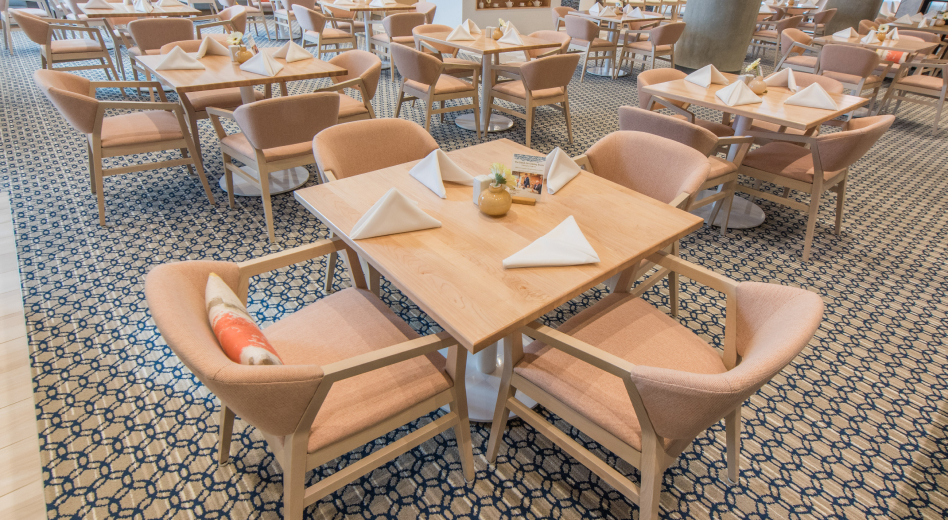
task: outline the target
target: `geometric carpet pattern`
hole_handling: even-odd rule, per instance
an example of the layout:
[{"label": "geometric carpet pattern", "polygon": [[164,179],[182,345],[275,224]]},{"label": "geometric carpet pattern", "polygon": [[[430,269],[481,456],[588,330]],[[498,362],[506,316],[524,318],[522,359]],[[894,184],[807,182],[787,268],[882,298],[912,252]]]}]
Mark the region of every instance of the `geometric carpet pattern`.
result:
[{"label": "geometric carpet pattern", "polygon": [[[37,47],[16,31],[16,56],[0,58],[0,188],[11,196],[29,338],[49,518],[281,518],[282,473],[258,432],[237,418],[229,465],[216,466],[218,400],[185,369],[159,336],[142,294],[145,273],[160,263],[188,259],[245,260],[326,237],[327,229],[288,194],[273,196],[277,245],[269,245],[260,199],[242,197],[233,211],[216,183],[224,171],[211,125],[200,122],[206,166],[218,204],[209,205],[197,180],[180,167],[109,177],[105,180],[108,228],[98,226],[96,200],[89,188],[84,138],[69,126],[31,81],[39,62]],[[768,217],[761,227],[743,230],[702,229],[682,241],[682,256],[732,278],[800,286],[820,294],[826,304],[825,320],[808,348],[746,403],[742,436],[743,471],[738,485],[726,484],[723,423],[700,435],[664,475],[661,518],[943,518],[948,516],[948,407],[946,237],[948,206],[945,132],[930,129],[930,109],[904,104],[893,127],[851,171],[842,234],[832,234],[834,197],[825,197],[809,262],[801,262],[805,216],[788,208],[758,201]],[[496,466],[486,464],[487,427],[472,425],[477,479],[465,485],[451,430],[427,442],[306,509],[307,518],[638,518],[638,507],[520,420],[511,420]],[[636,103],[636,71],[616,81],[591,75],[580,84],[578,72],[570,88],[575,144],[568,145],[561,112],[539,109],[532,146],[543,154],[558,146],[575,156],[617,128],[617,107]],[[258,277],[250,288],[250,312],[265,325],[322,297],[320,282],[325,266],[320,259]],[[684,282],[679,321],[718,345],[724,316],[721,294]],[[383,301],[422,335],[441,329],[393,286],[383,284]],[[457,127],[450,113],[444,122],[432,122],[432,134],[446,151],[477,143],[473,134]],[[411,430],[405,427],[310,473],[310,481],[321,479]],[[545,410],[544,416],[637,482],[637,471]],[[604,293],[596,287],[545,316],[553,327],[597,300]],[[392,117],[397,89],[385,71],[374,104],[378,117]],[[485,137],[524,142],[524,123],[518,120],[512,130]],[[115,159],[115,165],[141,163],[171,156],[157,153]],[[307,92],[324,81],[291,84],[293,94]],[[421,123],[421,109],[406,106],[402,116]],[[664,306],[660,288],[646,294],[652,304]],[[371,142],[352,143],[350,153],[371,151]],[[118,91],[101,91],[102,99],[119,99]],[[83,72],[88,78],[105,79],[100,72]],[[709,119],[720,116],[703,110],[698,116]]]}]

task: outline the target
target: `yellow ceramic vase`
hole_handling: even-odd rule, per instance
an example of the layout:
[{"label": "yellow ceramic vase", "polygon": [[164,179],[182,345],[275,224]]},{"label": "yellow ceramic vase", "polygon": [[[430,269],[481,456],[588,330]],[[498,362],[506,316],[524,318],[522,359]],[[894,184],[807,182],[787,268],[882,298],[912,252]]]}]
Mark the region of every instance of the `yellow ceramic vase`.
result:
[{"label": "yellow ceramic vase", "polygon": [[253,57],[253,53],[247,50],[245,46],[240,46],[236,54],[236,60],[238,64],[242,64],[248,60]]},{"label": "yellow ceramic vase", "polygon": [[505,215],[509,210],[512,204],[511,196],[504,185],[499,185],[491,184],[488,189],[480,194],[478,202],[480,211],[483,213],[493,217],[499,217]]},{"label": "yellow ceramic vase", "polygon": [[503,32],[498,28],[494,30],[492,36],[494,40],[498,40],[503,36]]},{"label": "yellow ceramic vase", "polygon": [[757,75],[749,82],[748,86],[755,94],[759,95],[763,94],[767,92],[767,86],[763,79],[760,75]]}]

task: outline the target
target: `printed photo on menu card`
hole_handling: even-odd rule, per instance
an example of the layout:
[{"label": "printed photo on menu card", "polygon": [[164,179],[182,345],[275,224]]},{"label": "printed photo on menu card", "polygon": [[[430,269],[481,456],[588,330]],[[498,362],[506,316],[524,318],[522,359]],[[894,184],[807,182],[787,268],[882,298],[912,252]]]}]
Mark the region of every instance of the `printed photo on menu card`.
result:
[{"label": "printed photo on menu card", "polygon": [[545,180],[543,176],[545,157],[522,154],[514,154],[511,169],[514,180],[514,185],[508,188],[512,196],[527,197],[540,201]]}]

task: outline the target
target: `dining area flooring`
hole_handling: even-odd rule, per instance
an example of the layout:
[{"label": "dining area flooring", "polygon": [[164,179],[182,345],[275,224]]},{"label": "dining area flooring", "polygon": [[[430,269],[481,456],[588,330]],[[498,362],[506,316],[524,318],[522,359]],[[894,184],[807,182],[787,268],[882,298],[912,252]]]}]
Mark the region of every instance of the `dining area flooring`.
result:
[{"label": "dining area flooring", "polygon": [[[26,327],[47,518],[281,518],[282,473],[259,432],[236,420],[229,464],[216,465],[218,400],[179,362],[158,333],[143,296],[144,275],[157,264],[187,259],[246,260],[325,238],[329,230],[288,193],[272,197],[277,244],[270,246],[259,197],[239,197],[233,210],[216,183],[223,173],[220,151],[209,121],[200,122],[205,168],[218,203],[210,206],[197,179],[181,167],[110,177],[105,182],[109,228],[99,227],[95,195],[90,192],[84,138],[67,124],[31,80],[40,56],[20,31],[13,34],[16,55],[0,57],[0,190],[9,196]],[[726,484],[723,422],[700,436],[664,475],[661,518],[943,518],[948,516],[948,400],[946,234],[948,227],[948,133],[930,129],[931,109],[906,104],[889,132],[851,169],[842,234],[832,234],[833,197],[824,200],[810,262],[801,262],[805,215],[766,201],[756,201],[768,216],[760,227],[726,232],[706,227],[681,240],[681,256],[733,279],[795,285],[818,293],[827,305],[823,324],[806,350],[745,404],[741,478],[737,485]],[[466,484],[450,430],[306,509],[307,518],[637,518],[639,508],[521,420],[513,419],[495,465],[484,459],[490,425],[472,424],[476,479]],[[557,145],[574,157],[617,128],[617,107],[636,104],[636,69],[619,80],[576,73],[569,89],[575,143],[568,144],[562,113],[548,107],[538,110],[531,147],[545,155]],[[249,312],[264,326],[324,296],[325,257],[258,277],[249,289]],[[724,320],[723,295],[683,279],[679,321],[718,346]],[[390,284],[382,282],[382,300],[421,335],[440,332],[440,327]],[[477,144],[476,135],[453,124],[457,112],[431,124],[432,135],[446,152]],[[406,433],[403,427],[307,475],[310,482],[327,476]],[[637,471],[546,410],[543,416],[635,481]],[[548,314],[543,321],[554,328],[602,297],[606,291],[599,285]],[[398,89],[384,71],[374,103],[377,117],[393,117]],[[524,124],[518,119],[512,129],[485,137],[524,143]],[[667,291],[657,286],[645,294],[653,305],[667,307]],[[305,93],[329,80],[291,83],[290,93]],[[422,123],[422,107],[404,106],[401,117]],[[371,140],[352,144],[347,153],[373,153]],[[349,284],[340,261],[333,287]],[[699,118],[718,120],[721,114],[697,108]],[[106,90],[101,98],[121,99],[117,90]],[[133,156],[119,160],[143,162],[155,159]],[[86,77],[104,80],[104,73],[89,72]]]}]

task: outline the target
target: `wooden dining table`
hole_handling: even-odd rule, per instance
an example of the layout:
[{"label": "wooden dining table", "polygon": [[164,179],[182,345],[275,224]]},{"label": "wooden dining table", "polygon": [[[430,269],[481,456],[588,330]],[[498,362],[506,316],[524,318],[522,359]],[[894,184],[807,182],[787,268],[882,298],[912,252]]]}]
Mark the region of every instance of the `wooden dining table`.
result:
[{"label": "wooden dining table", "polygon": [[831,35],[827,35],[814,38],[812,43],[818,45],[839,44],[863,47],[873,50],[883,49],[910,53],[910,55],[919,54],[926,54],[932,51],[938,47],[940,43],[934,42],[925,42],[905,39],[880,41],[876,40],[867,43],[862,41],[865,35],[851,38],[843,38]]},{"label": "wooden dining table", "polygon": [[374,6],[370,5],[371,1],[367,2],[363,1],[356,1],[354,5],[337,5],[333,1],[319,0],[318,5],[325,7],[327,6],[332,8],[354,13],[358,17],[361,15],[365,27],[366,33],[364,50],[370,51],[370,41],[373,34],[373,29],[374,25],[379,24],[380,20],[373,20],[372,15],[377,14],[385,15],[390,12],[412,12],[416,11],[416,6],[412,4],[394,3],[383,6]]},{"label": "wooden dining table", "polygon": [[[481,213],[473,202],[473,187],[445,182],[446,196],[444,200],[408,174],[417,161],[298,190],[293,195],[338,237],[350,245],[369,266],[383,276],[472,354],[478,370],[467,371],[471,420],[488,421],[492,419],[501,369],[498,365],[497,346],[498,341],[521,342],[520,327],[534,321],[609,278],[639,264],[641,260],[700,228],[703,219],[584,171],[553,195],[544,192],[536,206],[513,205],[505,217],[494,218]],[[502,261],[552,230],[571,215],[600,258],[598,263],[573,266],[505,269]],[[349,236],[359,218],[393,187],[418,204],[419,208],[442,223],[440,228],[357,240]],[[475,176],[489,171],[491,163],[510,163],[515,153],[537,155],[533,150],[504,138],[447,153],[460,168]],[[370,276],[369,288],[378,293],[379,278]]]},{"label": "wooden dining table", "polygon": [[155,8],[150,12],[136,11],[133,6],[127,6],[122,3],[116,3],[110,2],[111,9],[86,8],[87,3],[82,3],[78,4],[81,11],[90,18],[119,18],[142,17],[182,17],[197,16],[202,14],[200,10],[195,9],[183,2],[181,6],[169,7],[158,7],[158,2],[154,2],[153,7]]},{"label": "wooden dining table", "polygon": [[[506,130],[513,126],[513,121],[505,116],[492,114],[488,102],[489,93],[494,83],[492,67],[498,65],[500,53],[519,52],[537,49],[548,49],[559,47],[560,43],[521,34],[522,45],[501,43],[486,36],[486,27],[477,39],[464,41],[448,40],[449,31],[427,33],[415,35],[416,39],[456,48],[481,56],[482,71],[481,76],[481,91],[480,111],[481,132],[494,132]],[[475,124],[473,114],[466,114],[457,117],[455,121],[458,126],[471,131],[475,131]]]},{"label": "wooden dining table", "polygon": [[[206,56],[198,61],[205,66],[205,70],[158,70],[157,68],[166,55],[135,56],[136,61],[150,74],[154,75],[161,83],[174,89],[180,97],[189,92],[216,90],[236,87],[240,89],[243,104],[255,102],[254,86],[264,86],[269,89],[271,85],[277,84],[281,86],[281,92],[286,93],[286,83],[342,75],[348,73],[346,69],[315,58],[296,61],[288,63],[282,58],[273,58],[285,67],[274,76],[265,76],[245,71],[228,56]],[[304,168],[295,168],[270,173],[270,193],[275,194],[288,192],[304,184],[309,179],[309,172]],[[234,179],[234,195],[257,197],[261,195],[260,189],[252,183],[246,182],[237,175]],[[278,48],[262,48],[260,52],[276,53]],[[227,190],[223,175],[220,182],[221,189]]]},{"label": "wooden dining table", "polygon": [[[728,85],[712,84],[708,89],[682,79],[642,87],[644,92],[662,99],[682,102],[723,112],[734,116],[733,126],[736,136],[746,135],[754,120],[765,121],[779,126],[799,130],[810,135],[823,124],[853,111],[869,102],[867,98],[842,94],[829,94],[839,107],[835,110],[830,110],[784,104],[786,100],[795,93],[784,87],[769,87],[767,93],[763,94],[761,103],[733,106],[726,105],[715,93]],[[731,207],[729,227],[740,229],[755,227],[763,223],[765,215],[762,209],[743,198],[735,197]],[[731,145],[727,160],[733,161],[750,145]],[[737,81],[737,75],[722,73],[731,82]],[[710,214],[713,207],[709,205],[701,209]],[[724,217],[719,215],[719,219],[723,222]]]}]

